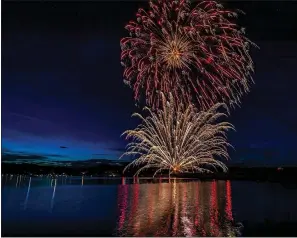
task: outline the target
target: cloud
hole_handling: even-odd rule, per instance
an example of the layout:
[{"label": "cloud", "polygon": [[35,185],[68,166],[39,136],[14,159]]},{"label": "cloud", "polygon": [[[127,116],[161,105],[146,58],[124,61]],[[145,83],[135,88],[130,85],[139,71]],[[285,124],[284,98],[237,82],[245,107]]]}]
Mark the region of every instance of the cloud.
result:
[{"label": "cloud", "polygon": [[6,148],[3,148],[2,150],[1,161],[4,162],[21,162],[19,161],[25,162],[29,162],[36,163],[42,161],[47,160],[50,158],[62,158],[66,157],[58,154],[37,154],[29,153],[21,151],[12,151]]},{"label": "cloud", "polygon": [[47,159],[47,157],[41,155],[37,155],[21,154],[2,154],[2,161],[8,161],[13,162],[11,161],[29,160],[27,161],[42,160]]},{"label": "cloud", "polygon": [[11,151],[10,150],[6,148],[2,147],[1,149],[2,153],[7,152]]}]

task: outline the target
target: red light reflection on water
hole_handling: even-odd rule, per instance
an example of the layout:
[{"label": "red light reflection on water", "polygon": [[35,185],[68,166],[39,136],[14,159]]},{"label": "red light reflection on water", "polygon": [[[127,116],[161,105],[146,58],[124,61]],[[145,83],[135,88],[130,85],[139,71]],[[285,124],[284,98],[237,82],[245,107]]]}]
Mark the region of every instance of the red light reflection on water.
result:
[{"label": "red light reflection on water", "polygon": [[126,183],[126,178],[124,177],[122,177],[122,185],[125,185]]},{"label": "red light reflection on water", "polygon": [[200,219],[199,215],[200,211],[199,204],[199,184],[198,182],[195,190],[195,219],[194,223],[196,227],[199,227],[199,221]]},{"label": "red light reflection on water", "polygon": [[119,213],[118,231],[126,236],[185,236],[224,236],[227,231],[225,225],[231,226],[228,222],[233,220],[232,211],[232,206],[231,185],[230,181],[222,182],[213,182],[178,183],[175,181],[169,183],[122,185],[119,186]]},{"label": "red light reflection on water", "polygon": [[[136,215],[138,207],[139,195],[139,184],[134,184],[133,189],[132,207],[131,213],[129,217],[129,223],[133,222],[133,220],[135,220]],[[140,230],[140,224],[138,222],[134,222],[134,230],[135,234],[138,234]]]},{"label": "red light reflection on water", "polygon": [[147,205],[148,212],[148,225],[150,226],[152,223],[153,217],[153,213],[154,199],[153,188],[152,190],[153,186],[152,184],[149,185],[148,194],[149,194],[148,199],[148,207]]},{"label": "red light reflection on water", "polygon": [[127,212],[128,204],[128,186],[126,185],[119,185],[118,194],[119,194],[118,198],[120,214],[119,215],[119,223],[118,227],[119,231],[121,231],[124,225]]},{"label": "red light reflection on water", "polygon": [[212,236],[219,236],[218,218],[218,213],[217,196],[217,182],[215,181],[214,180],[211,184],[211,188],[210,205],[210,223],[211,227],[210,228]]},{"label": "red light reflection on water", "polygon": [[206,233],[204,229],[204,225],[201,221],[201,217],[202,213],[200,203],[200,195],[199,191],[200,187],[200,182],[198,182],[196,187],[195,190],[195,209],[194,226],[195,226],[193,230],[193,235],[197,235],[198,237],[199,233],[200,231],[202,236],[206,236]]},{"label": "red light reflection on water", "polygon": [[231,183],[229,179],[227,182],[226,180],[226,208],[225,210],[227,217],[228,220],[233,221],[232,206],[232,202]]}]

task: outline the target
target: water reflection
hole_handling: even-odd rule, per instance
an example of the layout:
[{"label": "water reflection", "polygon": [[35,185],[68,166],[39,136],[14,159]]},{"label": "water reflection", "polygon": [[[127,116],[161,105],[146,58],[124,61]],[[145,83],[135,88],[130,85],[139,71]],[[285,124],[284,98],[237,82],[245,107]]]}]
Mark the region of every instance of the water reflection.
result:
[{"label": "water reflection", "polygon": [[232,210],[232,206],[231,185],[230,181],[197,182],[179,183],[175,180],[171,179],[170,183],[148,184],[143,185],[135,184],[133,186],[122,183],[118,188],[118,203],[119,217],[116,235],[123,236],[224,236],[236,236],[240,235],[240,227],[235,225],[233,221]]},{"label": "water reflection", "polygon": [[[271,230],[283,222],[291,222],[293,227],[297,220],[297,209],[296,205],[297,189],[287,189],[278,184],[233,181],[231,186],[231,181],[205,182],[200,182],[196,180],[159,178],[153,180],[149,178],[91,178],[85,175],[76,177],[68,176],[52,176],[34,177],[9,174],[2,176],[2,221],[2,230],[6,236],[79,236],[130,236],[239,236],[241,231],[244,236],[251,234],[258,235],[256,225],[263,227],[266,235],[275,234]],[[285,227],[288,235],[296,237],[295,226],[291,230]],[[269,219],[276,222],[266,228],[265,221]],[[244,229],[238,225],[234,225],[238,221],[244,221]]]},{"label": "water reflection", "polygon": [[26,210],[29,196],[30,192],[31,184],[31,176],[29,179],[28,189],[26,195],[25,201],[24,204],[24,210]]},{"label": "water reflection", "polygon": [[54,179],[54,185],[51,201],[51,213],[54,207],[54,202],[56,190],[57,183],[57,179]]}]

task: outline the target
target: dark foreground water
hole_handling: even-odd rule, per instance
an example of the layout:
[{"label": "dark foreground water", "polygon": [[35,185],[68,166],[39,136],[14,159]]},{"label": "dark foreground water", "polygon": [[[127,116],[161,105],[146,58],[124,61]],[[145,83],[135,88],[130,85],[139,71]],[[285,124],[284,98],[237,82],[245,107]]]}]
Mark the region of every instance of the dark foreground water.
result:
[{"label": "dark foreground water", "polygon": [[9,176],[3,175],[2,180],[2,236],[143,236],[297,236],[297,187],[284,186],[279,184],[231,181],[219,181],[203,182],[196,180],[171,179],[170,184],[168,179],[130,179],[126,178],[114,179],[60,177],[56,180],[48,177],[36,178]]}]

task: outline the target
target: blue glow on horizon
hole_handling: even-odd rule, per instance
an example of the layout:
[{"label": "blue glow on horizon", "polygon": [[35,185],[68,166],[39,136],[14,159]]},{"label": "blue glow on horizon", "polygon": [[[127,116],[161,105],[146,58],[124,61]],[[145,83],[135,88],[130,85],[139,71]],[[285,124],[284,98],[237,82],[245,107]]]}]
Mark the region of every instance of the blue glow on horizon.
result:
[{"label": "blue glow on horizon", "polygon": [[[44,137],[31,135],[23,133],[15,132],[19,136],[9,137],[4,135],[2,139],[2,154],[6,152],[13,154],[37,155],[41,156],[46,157],[46,160],[59,161],[73,161],[93,159],[119,159],[120,152],[112,149],[108,144],[100,143],[96,143],[76,140],[72,138],[62,137]],[[61,148],[61,146],[65,147],[67,148]]]}]

